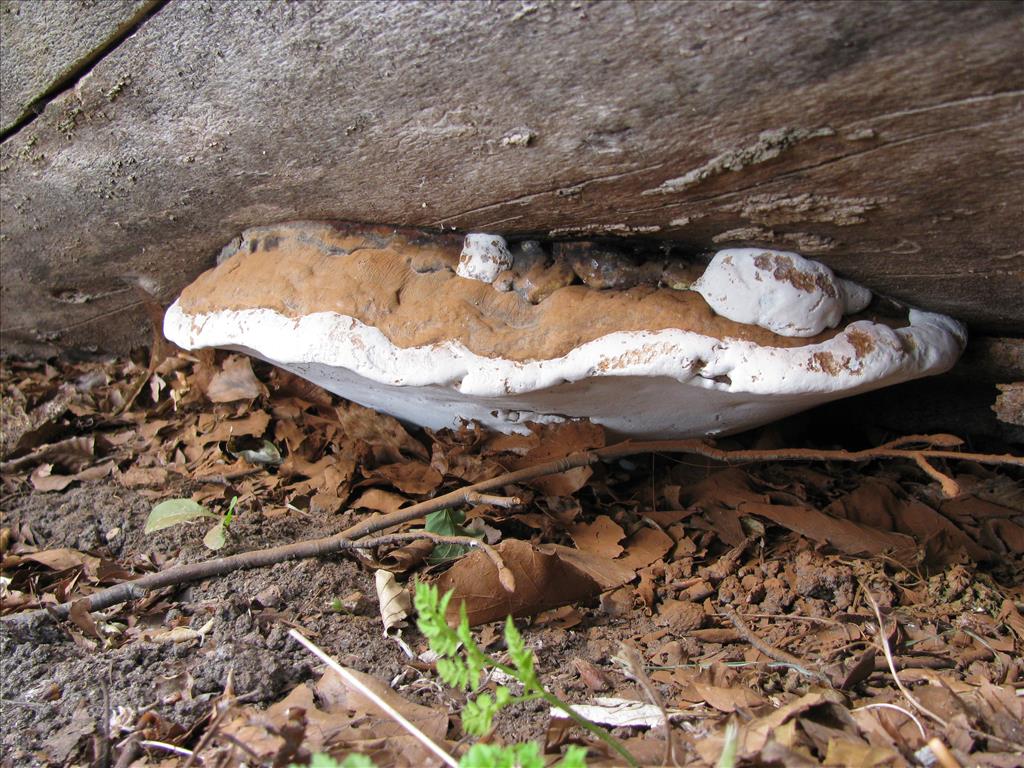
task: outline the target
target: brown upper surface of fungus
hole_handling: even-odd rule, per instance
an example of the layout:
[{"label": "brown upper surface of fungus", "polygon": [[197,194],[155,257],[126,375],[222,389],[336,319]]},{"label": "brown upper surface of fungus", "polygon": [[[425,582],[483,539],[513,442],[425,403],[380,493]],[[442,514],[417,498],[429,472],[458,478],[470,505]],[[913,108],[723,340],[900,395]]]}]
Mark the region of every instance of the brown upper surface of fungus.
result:
[{"label": "brown upper surface of fungus", "polygon": [[[514,291],[502,292],[485,283],[455,276],[462,239],[452,235],[433,236],[400,230],[302,223],[248,230],[247,243],[234,256],[200,276],[181,296],[181,308],[190,315],[265,307],[292,318],[327,311],[353,317],[385,334],[397,346],[407,348],[457,341],[479,355],[520,361],[557,358],[585,343],[611,333],[678,328],[711,337],[741,339],[764,346],[799,347],[834,337],[836,330],[805,338],[783,337],[758,327],[734,322],[715,314],[698,293],[641,285],[624,290],[598,290],[582,285],[562,286],[535,305]],[[694,280],[704,268],[692,265]]]}]

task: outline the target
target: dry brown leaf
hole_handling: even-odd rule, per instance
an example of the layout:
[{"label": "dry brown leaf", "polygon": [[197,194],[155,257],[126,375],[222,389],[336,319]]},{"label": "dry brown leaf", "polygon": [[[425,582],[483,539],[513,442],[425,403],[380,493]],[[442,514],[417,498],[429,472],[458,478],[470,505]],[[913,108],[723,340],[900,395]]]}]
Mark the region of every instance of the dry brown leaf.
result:
[{"label": "dry brown leaf", "polygon": [[825,759],[823,765],[830,766],[845,766],[859,768],[873,768],[877,766],[895,766],[904,764],[900,752],[888,746],[873,746],[860,740],[837,738],[831,738],[828,743]]},{"label": "dry brown leaf", "polygon": [[934,556],[930,559],[941,564],[955,562],[958,549],[966,551],[976,560],[991,559],[995,554],[979,546],[954,524],[927,505],[915,499],[898,496],[888,482],[875,478],[865,478],[855,490],[831,503],[823,512],[835,518],[845,518],[872,529],[883,531],[893,531],[913,536],[923,544],[940,537],[946,542],[942,553],[933,547]]},{"label": "dry brown leaf", "polygon": [[456,478],[467,484],[471,484],[500,475],[504,471],[501,465],[491,459],[469,452],[470,448],[460,445],[444,445],[440,442],[434,442],[430,465],[444,476]]},{"label": "dry brown leaf", "polygon": [[820,543],[826,543],[847,554],[869,554],[876,555],[887,554],[901,562],[912,563],[916,560],[919,550],[913,539],[906,535],[877,530],[852,521],[833,517],[822,513],[810,506],[794,506],[747,502],[740,507],[744,514],[758,515]]},{"label": "dry brown leaf", "polygon": [[206,394],[210,401],[217,403],[224,403],[242,400],[254,400],[266,391],[262,384],[258,381],[252,369],[250,357],[243,355],[231,355],[223,361],[220,371],[214,374],[206,386]]},{"label": "dry brown leaf", "polygon": [[660,559],[670,550],[674,543],[669,535],[658,529],[646,526],[639,529],[624,542],[625,556],[617,561],[634,570],[638,570]]},{"label": "dry brown leaf", "polygon": [[[361,728],[370,732],[373,737],[387,739],[389,749],[399,753],[411,765],[415,766],[436,764],[436,758],[411,736],[383,710],[333,672],[327,672],[316,684],[317,698],[328,711],[351,711],[370,716],[370,721]],[[350,673],[412,723],[430,739],[443,747],[447,736],[449,721],[447,710],[442,707],[429,707],[413,703],[400,696],[381,680],[353,669],[348,669]]]},{"label": "dry brown leaf", "polygon": [[570,496],[585,486],[593,473],[592,467],[576,467],[564,472],[535,479],[529,483],[545,496]]},{"label": "dry brown leaf", "polygon": [[433,541],[426,539],[412,541],[399,548],[390,551],[379,559],[380,566],[386,570],[396,573],[403,573],[422,563],[429,557],[435,546]]},{"label": "dry brown leaf", "polygon": [[591,523],[578,523],[569,529],[569,534],[578,549],[597,555],[612,559],[618,557],[623,551],[623,547],[619,543],[625,536],[623,529],[609,517],[602,514]]},{"label": "dry brown leaf", "polygon": [[285,396],[281,399],[288,399],[288,396],[294,396],[293,399],[305,401],[310,405],[316,405],[326,407],[331,407],[333,400],[331,394],[321,387],[299,376],[280,368],[274,367],[271,372],[270,380],[277,394]]},{"label": "dry brown leaf", "polygon": [[11,555],[5,558],[3,562],[4,569],[15,567],[22,562],[29,561],[37,563],[55,571],[62,571],[81,566],[85,567],[87,572],[95,574],[99,568],[101,563],[100,558],[69,548],[57,548],[23,555]]},{"label": "dry brown leaf", "polygon": [[146,468],[133,466],[123,473],[114,472],[119,483],[128,488],[135,488],[151,486],[165,486],[168,479],[168,471],[161,467],[154,467]]},{"label": "dry brown leaf", "polygon": [[88,468],[71,475],[52,474],[53,464],[39,464],[29,477],[34,488],[41,492],[49,492],[65,490],[73,482],[88,480],[96,480],[109,475],[114,467],[114,463],[107,463]]},{"label": "dry brown leaf", "polygon": [[696,695],[694,698],[685,697],[689,700],[696,702],[702,701],[717,710],[728,713],[741,709],[752,709],[766,703],[764,699],[751,690],[741,686],[722,687],[694,680],[690,685]]},{"label": "dry brown leaf", "polygon": [[549,461],[582,451],[603,447],[606,443],[604,428],[587,420],[575,420],[554,424],[541,426],[533,424],[529,425],[539,439],[538,443],[517,463],[518,467],[529,466]]},{"label": "dry brown leaf", "polygon": [[210,443],[226,441],[233,437],[250,436],[259,437],[263,435],[270,421],[270,415],[261,410],[249,412],[245,417],[219,420],[211,414],[202,414],[199,420],[199,428],[202,434],[199,439],[199,443],[204,446]]},{"label": "dry brown leaf", "polygon": [[612,589],[630,581],[635,577],[635,570],[620,559],[611,559],[581,551],[576,549],[554,544],[535,545],[537,550],[543,553],[555,555],[561,560],[592,579],[604,591]]},{"label": "dry brown leaf", "polygon": [[[821,691],[807,694],[776,709],[767,715],[755,719],[740,727],[737,756],[744,758],[752,757],[762,750],[771,738],[791,747],[790,737],[786,738],[785,729],[796,717],[808,710],[819,707],[828,707],[829,714],[840,717],[842,723],[851,717],[845,708],[842,695],[834,691]],[[697,742],[696,747],[700,755],[710,763],[715,763],[722,751],[723,737],[720,732]]]},{"label": "dry brown leaf", "polygon": [[344,504],[344,498],[340,497],[336,494],[323,491],[317,491],[310,500],[309,506],[311,513],[319,515],[334,515],[341,509]]},{"label": "dry brown leaf", "polygon": [[371,488],[363,493],[351,505],[353,509],[371,509],[387,514],[397,510],[411,501],[404,496],[376,488]]},{"label": "dry brown leaf", "polygon": [[47,463],[38,465],[30,476],[30,481],[36,490],[42,492],[47,492],[60,491],[64,489],[74,481],[74,477],[70,476],[57,474],[57,475],[52,474],[53,464]]},{"label": "dry brown leaf", "polygon": [[729,468],[714,472],[702,481],[684,490],[680,503],[687,507],[697,507],[703,510],[719,538],[729,546],[737,546],[746,540],[746,535],[740,522],[741,513],[737,509],[743,503],[762,503],[768,500],[765,494],[753,491],[750,487],[750,481],[745,471],[738,468]]},{"label": "dry brown leaf", "polygon": [[538,549],[520,540],[505,540],[496,548],[506,566],[515,575],[516,591],[509,593],[500,584],[497,571],[485,553],[476,550],[460,560],[436,581],[442,593],[453,589],[455,593],[450,603],[449,618],[457,621],[459,605],[465,601],[470,623],[474,625],[504,618],[508,615],[519,616],[532,615],[544,610],[585,600],[632,577],[634,572],[612,560],[591,557],[579,551],[553,545]]},{"label": "dry brown leaf", "polygon": [[300,476],[314,478],[322,476],[325,471],[336,463],[337,457],[330,455],[324,456],[315,462],[310,462],[299,456],[292,453],[280,464],[279,473],[282,477]]},{"label": "dry brown leaf", "polygon": [[[376,764],[413,768],[437,763],[433,756],[391,718],[334,672],[329,670],[313,687],[305,683],[297,686],[287,696],[264,711],[256,707],[243,708],[220,727],[222,732],[233,737],[269,764],[278,754],[285,741],[281,734],[285,734],[294,714],[302,711],[306,724],[302,745],[313,753],[335,751],[342,747],[371,756]],[[349,668],[350,673],[444,749],[449,717],[445,709],[426,707],[407,701],[374,677]]]},{"label": "dry brown leaf", "polygon": [[16,470],[43,462],[47,462],[61,467],[71,472],[77,472],[91,463],[95,458],[95,437],[90,435],[73,437],[38,447],[30,453],[17,459],[5,462],[0,466],[0,470],[7,472]]},{"label": "dry brown leaf", "polygon": [[[604,428],[588,421],[568,421],[559,424],[547,425],[530,425],[538,444],[525,454],[509,463],[509,469],[517,469],[542,463],[567,456],[574,453],[605,446]],[[593,474],[592,468],[584,466],[571,469],[566,472],[538,478],[529,483],[546,496],[568,496],[582,488]]]},{"label": "dry brown leaf", "polygon": [[1024,527],[1021,526],[1009,520],[992,520],[986,522],[994,537],[998,539],[1007,550],[1017,555],[1024,554]]},{"label": "dry brown leaf", "polygon": [[68,618],[74,624],[85,633],[85,635],[91,638],[102,641],[104,638],[91,615],[88,609],[88,599],[80,599],[74,601],[70,608]]},{"label": "dry brown leaf", "polygon": [[409,460],[398,463],[384,465],[369,471],[369,477],[378,480],[382,480],[406,493],[417,494],[424,494],[435,490],[441,483],[443,479],[440,473],[429,465]]},{"label": "dry brown leaf", "polygon": [[406,454],[429,462],[430,455],[425,447],[411,437],[397,419],[351,402],[345,402],[334,407],[339,424],[346,436],[351,440],[363,441],[377,449],[378,459],[382,461],[400,462]]}]

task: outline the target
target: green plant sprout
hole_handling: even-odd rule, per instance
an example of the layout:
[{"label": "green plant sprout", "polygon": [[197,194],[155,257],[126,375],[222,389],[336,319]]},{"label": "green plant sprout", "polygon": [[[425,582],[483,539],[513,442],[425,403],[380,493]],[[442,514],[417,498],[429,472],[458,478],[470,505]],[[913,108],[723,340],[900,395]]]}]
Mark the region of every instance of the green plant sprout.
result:
[{"label": "green plant sprout", "polygon": [[[523,694],[515,695],[507,686],[498,686],[493,695],[482,693],[466,701],[462,714],[463,728],[470,734],[481,737],[490,731],[494,717],[504,708],[517,703],[541,700],[562,711],[577,724],[605,743],[633,767],[639,764],[625,747],[605,729],[581,716],[566,703],[544,688],[537,675],[533,652],[527,648],[511,617],[507,617],[504,636],[511,664],[504,664],[481,650],[472,635],[464,602],[460,607],[460,620],[455,630],[449,626],[446,617],[453,591],[440,597],[437,587],[420,582],[416,584],[414,602],[418,615],[418,627],[429,642],[431,650],[439,656],[436,665],[439,676],[449,686],[469,692],[478,688],[485,672],[497,670],[518,680],[523,686]],[[580,766],[586,750],[570,746],[562,763],[571,766]],[[496,765],[505,766],[530,765],[516,762],[494,762],[489,759],[483,762],[464,764],[473,768]],[[483,760],[484,750],[476,753]],[[471,749],[466,758],[474,753]]]},{"label": "green plant sprout", "polygon": [[[459,768],[547,768],[538,742],[524,742],[505,746],[490,744],[474,744],[459,761]],[[322,752],[313,755],[308,766],[302,766],[293,763],[288,768],[376,768],[376,764],[367,756],[356,753],[349,754],[341,763]],[[585,756],[587,750],[572,745],[560,761],[554,764],[551,768],[586,768]]]},{"label": "green plant sprout", "polygon": [[204,517],[218,520],[207,532],[203,539],[203,543],[208,549],[216,551],[222,548],[226,542],[226,533],[235,516],[238,499],[237,495],[231,499],[227,511],[221,516],[216,515],[204,506],[189,498],[177,498],[165,500],[154,507],[148,516],[144,529],[146,534]]}]

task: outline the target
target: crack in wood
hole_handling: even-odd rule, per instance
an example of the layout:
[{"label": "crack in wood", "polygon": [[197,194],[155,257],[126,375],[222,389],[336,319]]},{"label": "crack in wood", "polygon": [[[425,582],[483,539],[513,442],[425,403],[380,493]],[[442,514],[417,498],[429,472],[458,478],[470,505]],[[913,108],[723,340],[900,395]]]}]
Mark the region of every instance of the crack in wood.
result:
[{"label": "crack in wood", "polygon": [[72,65],[70,70],[58,78],[27,105],[20,116],[7,128],[0,132],[0,145],[15,137],[38,118],[49,104],[66,92],[72,89],[102,61],[138,31],[142,25],[162,9],[171,0],[148,0],[136,14],[114,31],[110,37]]},{"label": "crack in wood", "polygon": [[665,163],[658,163],[653,165],[615,174],[610,174],[562,184],[555,187],[463,211],[433,222],[426,226],[439,227],[455,219],[507,205],[519,205],[526,204],[539,197],[556,193],[560,190],[571,188],[582,188],[590,184],[605,181],[611,181],[639,174],[662,167]]}]

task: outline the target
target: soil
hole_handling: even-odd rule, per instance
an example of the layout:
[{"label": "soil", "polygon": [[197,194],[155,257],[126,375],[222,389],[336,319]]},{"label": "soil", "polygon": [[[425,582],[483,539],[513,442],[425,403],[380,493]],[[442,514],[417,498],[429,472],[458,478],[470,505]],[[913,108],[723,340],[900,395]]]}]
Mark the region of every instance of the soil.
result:
[{"label": "soil", "polygon": [[[941,746],[957,764],[1015,766],[1024,761],[1024,616],[1024,485],[1015,467],[939,464],[960,484],[960,496],[947,500],[914,462],[764,464],[730,468],[688,456],[647,456],[596,466],[592,475],[557,474],[542,484],[506,489],[525,500],[516,510],[477,509],[480,523],[504,539],[567,545],[636,569],[632,581],[593,591],[592,597],[517,619],[545,686],[567,702],[592,705],[602,696],[648,702],[652,686],[671,713],[678,765],[715,765],[730,721],[740,725],[739,765],[927,765]],[[362,740],[316,741],[320,710],[282,716],[273,707],[321,679],[325,667],[287,635],[295,627],[347,668],[372,675],[408,704],[451,715],[442,737],[453,754],[470,742],[459,721],[467,696],[440,683],[425,641],[410,619],[397,638],[384,633],[374,578],[379,552],[286,562],[169,588],[78,620],[2,624],[2,764],[6,766],[185,766],[189,759],[168,750],[197,750],[193,765],[287,765],[323,748],[339,758],[356,749],[372,752],[379,765],[425,765],[375,725]],[[484,438],[478,434],[406,433],[392,421],[310,390],[298,401],[295,382],[261,368],[258,404],[305,438],[267,431],[304,473],[288,477],[285,463],[223,487],[195,480],[197,469],[231,475],[233,442],[197,439],[191,425],[216,432],[226,423],[250,425],[254,404],[242,410],[203,401],[200,391],[214,380],[197,365],[184,370],[176,411],[168,410],[166,392],[139,395],[135,425],[161,437],[93,460],[117,462],[115,472],[49,493],[38,489],[57,477],[26,467],[5,474],[3,513],[6,588],[18,599],[52,604],[140,573],[211,558],[202,541],[208,525],[188,523],[145,535],[142,530],[155,501],[171,495],[198,497],[211,504],[237,491],[243,498],[219,556],[332,534],[373,513],[345,499],[428,497],[509,468],[499,451],[516,445],[521,466],[592,446],[596,432],[583,428],[538,433],[530,438]],[[548,716],[548,705],[531,701],[500,712],[490,739],[501,744],[537,739],[552,759],[583,735]],[[811,416],[727,442],[731,447],[813,447],[820,442]],[[664,728],[624,726],[612,731],[644,765],[663,764]],[[101,429],[80,401],[60,428],[80,435],[91,430],[119,446],[123,419]],[[65,548],[101,563],[52,573],[22,558]],[[28,368],[48,384],[21,382],[29,404],[88,371]],[[329,408],[360,448],[346,455],[322,433]],[[475,627],[476,642],[499,658],[504,651],[501,623]],[[639,650],[649,681],[623,671],[623,642]],[[146,486],[156,456],[180,468]],[[398,580],[431,579],[445,568],[419,565]],[[880,538],[917,549],[908,561],[896,547],[870,554]],[[590,765],[621,763],[590,741]],[[327,482],[321,473],[352,459],[348,477]],[[802,529],[779,514],[796,506],[810,523]],[[538,586],[548,604],[558,604],[555,584]],[[287,724],[302,722],[297,740],[287,750]],[[311,444],[336,453],[329,463],[308,452]],[[433,450],[432,464],[418,464],[409,452]],[[357,706],[331,716],[362,723]],[[237,373],[237,362],[206,361],[219,370]],[[251,723],[249,732],[225,727],[232,717]],[[884,648],[871,601],[885,619]],[[904,697],[893,678],[894,668],[915,700]],[[396,466],[420,467],[406,476]]]},{"label": "soil", "polygon": [[[67,632],[48,621],[4,638],[4,766],[69,765],[94,757],[93,741],[113,713],[153,711],[188,732],[198,728],[209,713],[211,699],[221,694],[231,675],[235,693],[250,702],[270,704],[299,683],[312,678],[316,660],[285,636],[287,626],[300,623],[306,633],[346,665],[389,680],[402,669],[404,657],[396,642],[383,637],[375,605],[372,577],[350,560],[325,560],[284,563],[265,569],[243,571],[166,594],[145,619],[152,629],[186,626],[197,629],[212,619],[214,624],[202,642],[169,643],[139,642],[104,651],[77,645]],[[4,523],[30,526],[41,548],[69,547],[90,552],[106,552],[122,562],[137,559],[196,561],[210,556],[201,541],[205,529],[193,527],[142,535],[142,526],[153,503],[130,491],[97,481],[61,494],[31,494],[10,502]],[[240,516],[231,528],[231,545],[224,553],[321,535],[324,525],[339,521],[247,518]],[[332,599],[359,591],[372,598],[358,602],[356,613],[340,614],[327,610]]]}]

